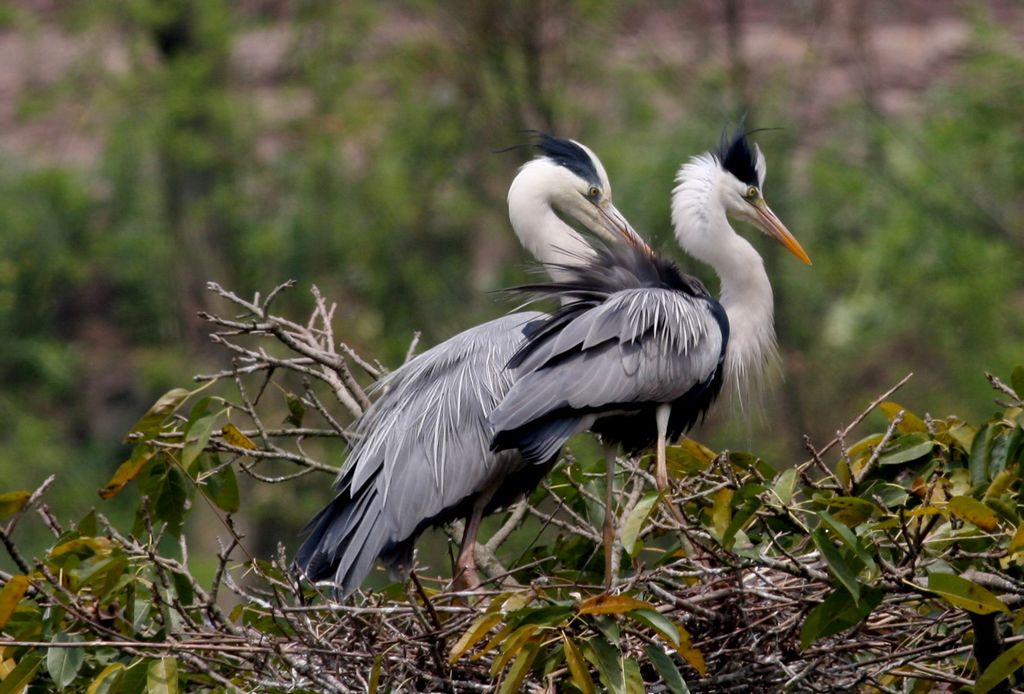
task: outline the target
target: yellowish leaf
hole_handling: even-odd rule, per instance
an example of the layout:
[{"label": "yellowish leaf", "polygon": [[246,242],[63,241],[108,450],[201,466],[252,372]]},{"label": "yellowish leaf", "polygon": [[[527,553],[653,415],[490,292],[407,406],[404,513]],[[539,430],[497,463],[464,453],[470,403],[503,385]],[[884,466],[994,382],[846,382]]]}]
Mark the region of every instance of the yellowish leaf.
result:
[{"label": "yellowish leaf", "polygon": [[0,629],[4,628],[8,621],[27,591],[30,584],[28,577],[23,575],[16,575],[6,582],[0,594]]},{"label": "yellowish leaf", "polygon": [[677,444],[679,448],[702,461],[704,464],[710,464],[716,456],[715,452],[691,438],[685,438]]},{"label": "yellowish leaf", "polygon": [[496,677],[503,670],[511,658],[515,656],[529,639],[539,629],[538,625],[530,624],[523,626],[516,630],[512,636],[507,640],[500,650],[499,653],[491,665],[490,672],[491,677]]},{"label": "yellowish leaf", "polygon": [[1021,523],[1016,530],[1013,537],[1010,542],[1007,551],[1012,554],[1020,551],[1024,546],[1024,523]]},{"label": "yellowish leaf", "polygon": [[8,492],[0,495],[0,519],[5,519],[21,511],[31,496],[31,493],[27,491],[17,491],[15,492]]},{"label": "yellowish leaf", "polygon": [[249,450],[255,450],[259,447],[244,434],[233,424],[230,422],[224,425],[221,432],[225,442],[233,446],[243,448]]},{"label": "yellowish leaf", "polygon": [[880,404],[879,407],[891,422],[901,410],[904,412],[904,417],[896,429],[902,433],[923,432],[929,431],[924,421],[901,405],[888,401]]},{"label": "yellowish leaf", "polygon": [[706,677],[708,673],[706,662],[701,651],[694,646],[689,634],[682,625],[676,623],[676,626],[680,633],[680,642],[676,648],[679,653],[702,677]]},{"label": "yellowish leaf", "polygon": [[904,513],[905,517],[911,518],[925,516],[931,516],[942,513],[942,509],[935,506],[919,506]]},{"label": "yellowish leaf", "polygon": [[467,651],[474,645],[486,636],[489,631],[502,620],[502,615],[497,613],[491,613],[482,615],[476,619],[470,627],[455,643],[452,647],[448,660],[449,664],[453,664]]},{"label": "yellowish leaf", "polygon": [[155,452],[147,447],[140,446],[135,449],[130,459],[121,464],[109,482],[98,493],[101,498],[107,500],[118,494],[126,485],[140,473],[144,465],[154,456]]},{"label": "yellowish leaf", "polygon": [[564,651],[566,656],[566,661],[573,679],[573,683],[585,694],[596,694],[596,687],[589,673],[589,669],[581,653],[568,635],[563,632]]},{"label": "yellowish leaf", "polygon": [[966,496],[954,496],[948,503],[948,507],[953,514],[985,531],[993,531],[998,525],[998,517],[988,506],[972,497]]},{"label": "yellowish leaf", "polygon": [[1000,495],[1008,489],[1008,488],[1017,478],[1016,471],[1005,469],[998,473],[982,497],[986,500]]},{"label": "yellowish leaf", "polygon": [[102,556],[107,555],[112,551],[113,543],[108,538],[102,537],[84,537],[67,541],[55,547],[50,553],[51,558],[59,556],[85,548],[91,549],[94,554]]},{"label": "yellowish leaf", "polygon": [[731,520],[731,501],[735,490],[728,488],[722,488],[713,493],[712,519],[713,527],[718,538],[722,538],[729,527]]},{"label": "yellowish leaf", "polygon": [[988,614],[996,612],[1009,612],[1009,608],[993,593],[980,585],[969,580],[951,574],[941,573],[931,573],[928,579],[928,591],[933,592],[955,606],[977,614]]},{"label": "yellowish leaf", "polygon": [[86,690],[86,694],[96,694],[102,691],[108,691],[114,683],[107,681],[120,676],[121,672],[127,668],[121,663],[112,663],[101,671]]},{"label": "yellowish leaf", "polygon": [[656,609],[652,604],[623,595],[612,595],[602,594],[588,599],[580,603],[578,611],[579,615],[594,614],[620,614],[636,609]]}]

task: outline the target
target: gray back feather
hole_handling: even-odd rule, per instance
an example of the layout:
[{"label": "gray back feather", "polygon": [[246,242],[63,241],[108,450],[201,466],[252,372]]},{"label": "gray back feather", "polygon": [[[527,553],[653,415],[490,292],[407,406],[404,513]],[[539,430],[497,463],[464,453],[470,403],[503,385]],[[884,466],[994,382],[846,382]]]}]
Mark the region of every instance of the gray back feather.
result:
[{"label": "gray back feather", "polygon": [[360,586],[378,557],[390,563],[394,573],[405,573],[414,537],[440,515],[487,486],[489,480],[521,464],[519,456],[490,452],[488,416],[512,385],[512,376],[504,366],[523,342],[526,325],[546,316],[537,312],[519,312],[473,327],[422,353],[383,379],[379,387],[388,389],[358,421],[355,442],[336,483],[339,494],[309,525],[310,534],[296,556],[296,563],[314,580],[331,577],[345,596]]}]

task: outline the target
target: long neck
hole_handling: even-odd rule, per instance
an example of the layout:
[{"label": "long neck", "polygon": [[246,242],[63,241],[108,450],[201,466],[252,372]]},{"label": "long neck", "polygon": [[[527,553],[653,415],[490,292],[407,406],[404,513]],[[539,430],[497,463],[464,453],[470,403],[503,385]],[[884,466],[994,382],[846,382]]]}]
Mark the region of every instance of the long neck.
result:
[{"label": "long neck", "polygon": [[714,269],[720,280],[720,301],[729,319],[730,333],[725,356],[725,377],[743,405],[745,395],[757,396],[771,372],[777,369],[778,357],[773,321],[773,293],[763,261],[752,245],[733,230],[726,216],[724,206],[712,199],[718,193],[714,180],[699,181],[704,185],[691,185],[684,177],[674,197],[673,214],[677,238],[683,250]]},{"label": "long neck", "polygon": [[569,279],[565,273],[552,266],[565,265],[580,265],[584,260],[594,257],[594,251],[577,232],[556,214],[546,191],[539,185],[517,185],[518,179],[510,190],[508,202],[510,220],[516,234],[524,248],[542,264],[555,281]]}]

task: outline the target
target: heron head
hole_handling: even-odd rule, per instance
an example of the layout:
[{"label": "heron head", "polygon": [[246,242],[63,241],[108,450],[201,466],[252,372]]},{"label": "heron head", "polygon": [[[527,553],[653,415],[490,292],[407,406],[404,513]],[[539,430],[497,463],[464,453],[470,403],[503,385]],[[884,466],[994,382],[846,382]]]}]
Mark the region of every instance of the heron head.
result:
[{"label": "heron head", "polygon": [[775,239],[806,264],[811,265],[810,259],[797,240],[770,208],[763,197],[763,186],[766,173],[766,163],[763,155],[757,144],[750,144],[742,124],[732,137],[724,136],[718,150],[712,154],[721,168],[721,179],[720,194],[728,216],[750,223],[767,235]]},{"label": "heron head", "polygon": [[510,212],[515,217],[517,208],[534,212],[548,206],[565,221],[597,236],[607,242],[647,246],[613,203],[610,183],[603,165],[592,150],[578,142],[537,132],[535,144],[541,155],[523,166],[513,183],[509,193]]}]

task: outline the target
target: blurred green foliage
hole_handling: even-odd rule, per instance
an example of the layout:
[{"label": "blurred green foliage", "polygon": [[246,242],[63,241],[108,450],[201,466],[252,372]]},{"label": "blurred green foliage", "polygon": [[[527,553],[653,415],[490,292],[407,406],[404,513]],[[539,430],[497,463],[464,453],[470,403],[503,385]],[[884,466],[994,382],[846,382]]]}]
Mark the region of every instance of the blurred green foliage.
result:
[{"label": "blurred green foliage", "polygon": [[[777,290],[778,326],[788,377],[765,413],[767,427],[749,430],[714,418],[700,437],[778,457],[798,449],[802,432],[820,439],[906,370],[918,373],[904,398],[916,411],[984,417],[982,371],[1007,372],[1024,348],[1022,221],[1024,58],[989,19],[976,16],[971,44],[959,69],[937,77],[905,116],[885,115],[853,90],[811,134],[800,129],[798,76],[780,70],[737,85],[737,73],[710,57],[682,75],[671,64],[607,48],[639,15],[669,11],[656,1],[619,6],[603,0],[553,2],[351,3],[305,0],[293,4],[251,3],[241,9],[225,0],[130,1],[62,5],[49,16],[7,7],[0,17],[4,29],[44,43],[43,25],[55,23],[73,40],[117,46],[116,61],[92,47],[55,82],[26,89],[17,108],[24,123],[68,109],[86,113],[101,151],[93,166],[39,162],[6,153],[0,169],[0,462],[11,488],[32,488],[48,472],[57,471],[61,514],[81,515],[126,450],[116,441],[159,392],[187,384],[189,374],[224,364],[210,349],[194,312],[212,306],[203,284],[213,279],[241,294],[267,290],[291,277],[339,302],[337,329],[342,339],[392,365],[401,359],[415,330],[430,344],[507,308],[488,292],[523,278],[524,261],[509,232],[503,195],[523,155],[491,152],[521,140],[520,128],[537,127],[582,140],[600,154],[614,183],[617,204],[640,230],[672,249],[668,205],[674,171],[683,160],[714,145],[722,127],[748,109],[753,124],[783,127],[758,137],[770,163],[767,197],[816,261],[810,272],[761,243]],[[684,259],[682,266],[714,283],[705,270]],[[304,292],[281,298],[299,312]]]}]

